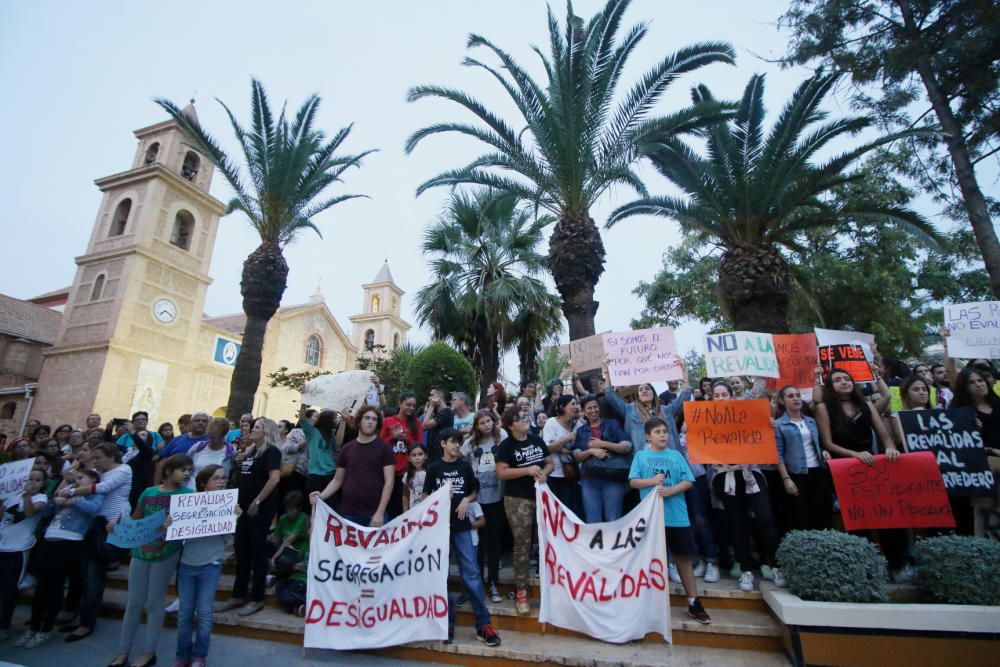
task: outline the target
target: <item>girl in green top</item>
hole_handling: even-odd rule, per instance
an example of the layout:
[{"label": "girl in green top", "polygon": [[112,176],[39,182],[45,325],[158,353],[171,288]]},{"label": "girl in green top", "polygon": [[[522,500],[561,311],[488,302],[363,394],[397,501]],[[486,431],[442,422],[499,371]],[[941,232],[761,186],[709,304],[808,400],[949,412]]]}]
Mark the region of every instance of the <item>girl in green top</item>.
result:
[{"label": "girl in green top", "polygon": [[[134,549],[129,571],[128,601],[123,620],[119,651],[108,667],[123,667],[127,665],[133,641],[138,630],[144,608],[147,616],[146,629],[141,655],[130,664],[134,667],[147,667],[156,663],[155,651],[165,614],[165,596],[170,577],[176,571],[181,541],[166,542],[165,535]],[[186,486],[192,473],[193,461],[188,455],[180,454],[167,458],[163,464],[163,480],[160,485],[148,488],[140,495],[132,514],[132,519],[139,519],[163,511],[167,513],[163,528],[164,533],[170,524],[169,507],[171,496],[181,493],[192,493]],[[108,524],[108,531],[112,532],[117,521]]]}]

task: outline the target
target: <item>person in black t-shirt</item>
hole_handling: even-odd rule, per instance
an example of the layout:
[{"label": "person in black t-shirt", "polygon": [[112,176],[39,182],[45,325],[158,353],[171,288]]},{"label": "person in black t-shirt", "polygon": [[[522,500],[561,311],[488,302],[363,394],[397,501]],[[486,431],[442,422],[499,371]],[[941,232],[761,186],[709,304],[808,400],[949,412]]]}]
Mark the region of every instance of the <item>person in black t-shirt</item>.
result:
[{"label": "person in black t-shirt", "polygon": [[[500,646],[500,638],[491,625],[491,618],[485,604],[485,593],[476,554],[476,547],[473,543],[468,508],[478,495],[478,481],[469,462],[461,458],[460,448],[463,437],[458,430],[450,428],[440,431],[440,441],[442,449],[442,458],[428,465],[424,486],[424,493],[428,494],[450,482],[451,487],[450,538],[451,548],[457,559],[462,580],[474,611],[477,636],[489,646]],[[453,641],[456,612],[456,603],[449,592],[449,619],[448,642]]]},{"label": "person in black t-shirt", "polygon": [[449,407],[451,400],[450,392],[446,388],[439,386],[433,388],[430,393],[423,418],[422,429],[427,432],[428,461],[432,462],[441,458],[442,452],[440,441],[442,432],[453,427],[454,421],[454,414]]},{"label": "person in black t-shirt", "polygon": [[527,591],[529,572],[528,558],[532,542],[532,531],[535,514],[535,482],[545,482],[554,465],[544,440],[530,432],[530,422],[516,405],[510,405],[502,415],[502,424],[511,435],[502,442],[496,454],[496,468],[497,478],[505,481],[504,492],[504,506],[514,539],[513,557],[517,593],[516,606],[518,614],[525,615],[530,613],[530,604]]}]

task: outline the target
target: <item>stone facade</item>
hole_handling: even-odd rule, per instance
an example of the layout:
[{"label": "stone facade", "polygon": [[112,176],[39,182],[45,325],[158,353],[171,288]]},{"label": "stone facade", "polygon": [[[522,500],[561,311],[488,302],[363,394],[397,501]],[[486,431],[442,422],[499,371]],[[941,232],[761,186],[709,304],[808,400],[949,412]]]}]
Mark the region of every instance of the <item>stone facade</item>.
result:
[{"label": "stone facade", "polygon": [[[203,314],[213,248],[224,205],[209,194],[213,170],[209,162],[190,148],[178,123],[169,120],[136,131],[138,146],[130,170],[95,181],[104,194],[85,254],[76,258],[77,273],[62,302],[44,294],[35,302],[62,306],[63,314],[31,304],[57,316],[57,331],[47,350],[35,350],[39,389],[31,414],[48,423],[82,424],[89,413],[98,412],[105,418],[124,417],[141,408],[150,413],[150,423],[157,425],[198,409],[224,416],[230,381],[245,322],[244,314],[207,318]],[[295,416],[297,393],[268,387],[267,374],[285,366],[292,372],[307,370],[343,371],[355,367],[359,347],[349,339],[317,292],[307,304],[281,308],[269,324],[263,353],[261,386],[255,398],[254,412],[278,419]],[[375,293],[392,310],[364,320],[389,340],[398,335],[401,343],[409,325],[398,317],[401,291],[392,281],[386,265],[386,279],[364,286],[366,301]],[[194,116],[193,105],[184,110]]]},{"label": "stone facade", "polygon": [[411,326],[400,317],[401,300],[404,292],[394,281],[386,261],[372,282],[363,285],[363,302],[362,313],[349,317],[353,325],[352,341],[362,357],[369,356],[380,351],[376,346],[384,346],[384,354],[406,343],[406,335]]}]

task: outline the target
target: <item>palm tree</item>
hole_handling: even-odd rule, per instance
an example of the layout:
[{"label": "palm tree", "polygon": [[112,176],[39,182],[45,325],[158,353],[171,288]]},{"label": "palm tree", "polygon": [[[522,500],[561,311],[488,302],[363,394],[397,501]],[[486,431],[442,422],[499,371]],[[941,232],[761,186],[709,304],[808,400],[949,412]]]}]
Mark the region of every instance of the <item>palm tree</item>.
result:
[{"label": "palm tree", "polygon": [[[754,75],[745,89],[734,118],[714,124],[705,134],[707,143],[705,158],[676,137],[664,136],[641,147],[657,170],[686,194],[688,199],[666,196],[642,198],[616,209],[609,218],[608,227],[632,215],[649,214],[673,219],[698,239],[719,245],[723,251],[718,274],[717,295],[724,312],[736,329],[777,333],[788,332],[790,266],[779,248],[801,250],[803,234],[810,230],[836,228],[849,216],[878,223],[896,222],[928,241],[941,240],[934,228],[916,212],[902,206],[864,199],[847,204],[829,196],[832,190],[864,177],[863,172],[848,173],[848,168],[867,153],[910,133],[884,135],[826,160],[817,161],[816,155],[833,141],[840,141],[869,127],[872,121],[862,116],[832,120],[818,107],[840,76],[820,72],[799,86],[768,134],[764,137],[764,75]],[[692,92],[695,103],[712,99],[711,93],[703,86]]]},{"label": "palm tree", "polygon": [[444,122],[419,129],[404,144],[409,154],[424,137],[449,131],[474,137],[488,146],[488,151],[465,166],[439,174],[418,186],[417,195],[432,187],[476,184],[507,192],[550,212],[558,219],[549,241],[549,267],[559,292],[572,340],[593,334],[597,306],[593,291],[604,270],[605,248],[589,209],[611,185],[624,185],[645,196],[645,187],[632,168],[638,157],[636,142],[650,131],[662,136],[688,131],[721,112],[718,104],[689,108],[653,120],[647,117],[663,91],[681,75],[713,62],[733,63],[733,47],[723,42],[705,42],[684,48],[657,63],[615,104],[616,91],[627,60],[649,29],[645,23],[636,24],[619,39],[622,16],[632,0],[610,0],[586,25],[568,3],[566,24],[562,30],[549,9],[550,54],[546,56],[535,46],[547,79],[544,86],[531,77],[509,54],[479,34],[469,35],[468,48],[483,47],[493,53],[506,73],[477,59],[465,58],[464,65],[482,68],[496,79],[510,97],[521,117],[512,125],[464,91],[436,86],[419,86],[409,90],[409,101],[435,96],[463,106],[479,120],[478,124]]},{"label": "palm tree", "polygon": [[481,396],[485,399],[487,386],[498,378],[501,353],[510,347],[514,339],[507,336],[517,315],[527,311],[544,311],[554,297],[538,277],[545,269],[545,257],[536,251],[544,230],[553,220],[546,216],[535,218],[529,210],[522,208],[517,197],[483,190],[472,195],[453,194],[441,217],[426,230],[422,250],[430,256],[435,281],[419,290],[416,297],[416,312],[419,323],[430,326],[436,338],[449,339],[465,353],[480,377]]},{"label": "palm tree", "polygon": [[289,268],[281,249],[304,230],[312,230],[321,235],[311,218],[332,206],[362,195],[343,195],[319,199],[330,185],[342,181],[341,176],[348,168],[360,166],[362,159],[372,151],[342,156],[337,151],[351,131],[348,125],[329,138],[313,126],[320,102],[318,95],[310,95],[290,120],[283,109],[277,118],[273,115],[263,85],[253,78],[251,101],[252,120],[249,130],[241,125],[227,106],[220,101],[228,116],[246,162],[246,175],[221,148],[215,139],[175,104],[165,99],[154,100],[172,116],[193,139],[195,147],[212,161],[236,194],[227,206],[227,214],[238,211],[243,213],[260,236],[261,243],[243,263],[241,290],[246,321],[241,348],[232,376],[226,417],[233,419],[252,410],[254,396],[260,383],[261,357],[267,323],[278,309],[286,287]]},{"label": "palm tree", "polygon": [[555,339],[562,332],[562,322],[559,297],[548,292],[543,302],[529,309],[522,309],[511,323],[507,339],[516,341],[516,345],[519,362],[519,376],[522,381],[539,380],[539,357],[542,345]]}]

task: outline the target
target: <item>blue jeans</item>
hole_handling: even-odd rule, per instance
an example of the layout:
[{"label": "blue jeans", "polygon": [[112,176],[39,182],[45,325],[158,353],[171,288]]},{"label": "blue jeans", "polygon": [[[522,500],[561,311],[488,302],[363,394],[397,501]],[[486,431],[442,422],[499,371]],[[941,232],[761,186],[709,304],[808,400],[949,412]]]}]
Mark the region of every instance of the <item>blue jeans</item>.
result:
[{"label": "blue jeans", "polygon": [[[491,623],[491,618],[484,601],[485,594],[477,559],[477,551],[472,542],[472,533],[470,529],[462,532],[451,532],[450,540],[451,548],[457,559],[461,578],[469,597],[475,616],[475,626],[477,630]],[[449,592],[449,627],[455,627],[456,609],[453,594]]]},{"label": "blue jeans", "polygon": [[599,523],[603,521],[613,521],[621,518],[622,514],[623,499],[628,487],[625,483],[613,481],[589,478],[583,478],[580,482],[582,490],[582,497],[585,515],[587,523]]},{"label": "blue jeans", "polygon": [[711,522],[711,497],[706,475],[697,477],[691,489],[684,493],[692,530],[702,559],[713,562],[718,562],[718,551]]},{"label": "blue jeans", "polygon": [[[222,568],[221,563],[211,563],[199,566],[186,565],[182,563],[179,568],[178,579],[179,593],[177,659],[202,658],[207,657],[210,643],[216,589]],[[192,645],[192,628],[195,624],[195,615],[197,615],[197,624],[194,628],[194,640]]]}]

